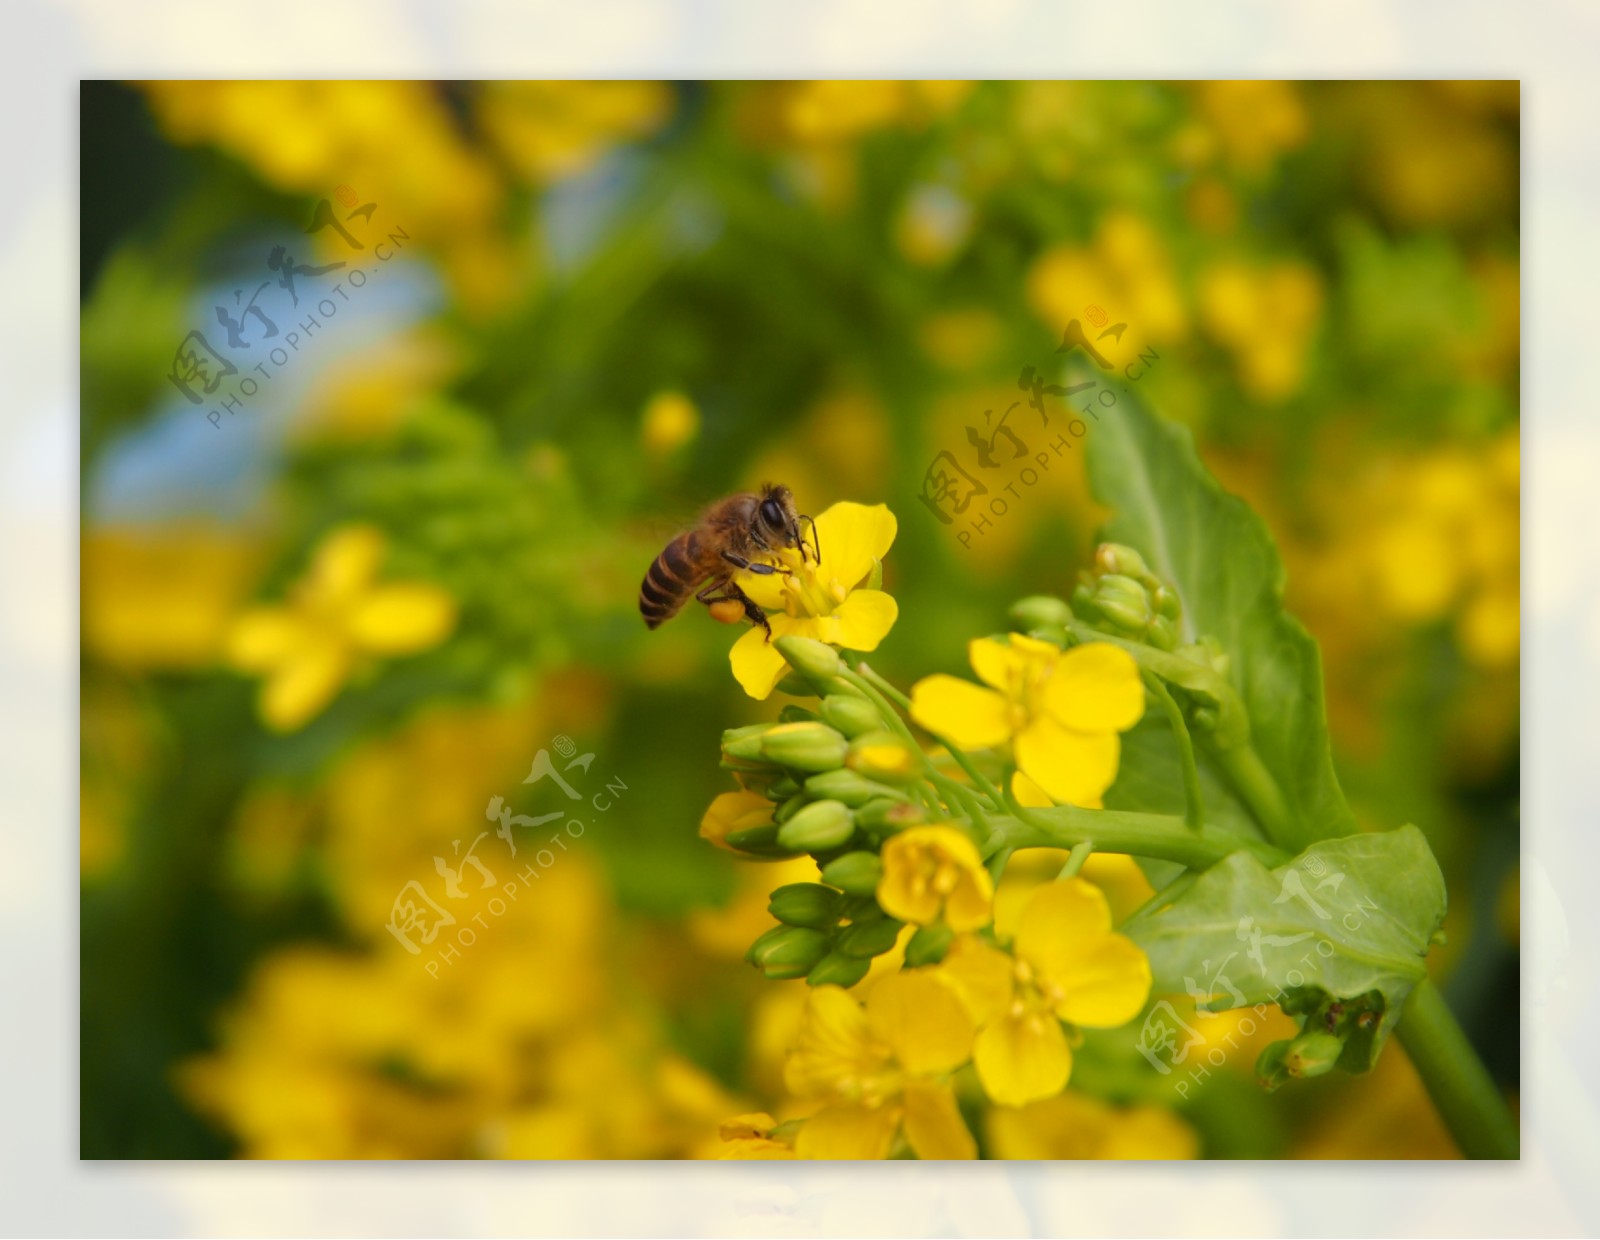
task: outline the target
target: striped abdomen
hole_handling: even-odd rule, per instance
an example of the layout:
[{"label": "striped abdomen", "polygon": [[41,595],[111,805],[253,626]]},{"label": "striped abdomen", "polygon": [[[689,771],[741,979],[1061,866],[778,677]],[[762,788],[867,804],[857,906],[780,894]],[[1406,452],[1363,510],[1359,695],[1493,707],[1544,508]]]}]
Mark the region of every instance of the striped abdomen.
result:
[{"label": "striped abdomen", "polygon": [[648,627],[653,629],[677,613],[706,574],[698,567],[699,539],[697,531],[690,531],[676,537],[660,554],[652,564],[643,581],[639,596],[639,609]]}]

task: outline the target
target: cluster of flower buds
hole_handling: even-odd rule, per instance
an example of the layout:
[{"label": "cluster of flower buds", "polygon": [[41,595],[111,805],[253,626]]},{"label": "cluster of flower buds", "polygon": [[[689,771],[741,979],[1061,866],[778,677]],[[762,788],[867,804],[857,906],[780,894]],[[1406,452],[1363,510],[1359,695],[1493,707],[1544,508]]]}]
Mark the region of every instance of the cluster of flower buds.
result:
[{"label": "cluster of flower buds", "polygon": [[785,708],[776,724],[757,724],[723,733],[723,766],[735,771],[742,783],[775,803],[770,821],[730,832],[723,841],[730,847],[757,857],[776,858],[810,854],[824,867],[853,847],[875,848],[890,834],[925,820],[925,811],[905,792],[905,784],[918,777],[925,759],[901,738],[882,729],[876,709],[863,698],[832,695],[823,699],[817,712],[794,705]]},{"label": "cluster of flower buds", "polygon": [[1165,650],[1173,650],[1178,646],[1182,606],[1176,590],[1153,574],[1137,551],[1122,545],[1109,543],[1098,546],[1091,569],[1083,573],[1072,597],[1072,612],[1079,618],[1127,638]]},{"label": "cluster of flower buds", "polygon": [[1254,1067],[1258,1078],[1267,1089],[1272,1091],[1292,1079],[1307,1079],[1325,1075],[1344,1058],[1350,1071],[1358,1071],[1369,1056],[1372,1041],[1381,1022],[1384,999],[1380,992],[1343,1000],[1331,998],[1314,989],[1290,996],[1281,1005],[1287,1014],[1307,1013],[1299,1035],[1291,1039],[1272,1043],[1262,1051]]}]

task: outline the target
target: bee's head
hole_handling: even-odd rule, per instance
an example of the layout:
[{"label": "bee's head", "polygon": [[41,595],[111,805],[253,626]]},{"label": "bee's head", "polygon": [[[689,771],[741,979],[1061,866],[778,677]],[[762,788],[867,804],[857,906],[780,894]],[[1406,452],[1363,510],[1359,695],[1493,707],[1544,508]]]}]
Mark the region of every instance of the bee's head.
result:
[{"label": "bee's head", "polygon": [[756,522],[761,541],[770,546],[786,548],[799,547],[803,558],[815,549],[807,547],[801,536],[801,522],[811,519],[797,513],[791,491],[785,486],[767,483],[763,486],[756,512]]}]

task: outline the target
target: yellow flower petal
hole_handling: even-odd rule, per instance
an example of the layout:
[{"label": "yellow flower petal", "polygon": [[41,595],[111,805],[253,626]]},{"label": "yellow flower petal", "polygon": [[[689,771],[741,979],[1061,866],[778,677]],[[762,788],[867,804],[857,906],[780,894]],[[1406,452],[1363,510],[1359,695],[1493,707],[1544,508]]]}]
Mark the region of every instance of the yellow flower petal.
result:
[{"label": "yellow flower petal", "polygon": [[296,730],[322,711],[343,685],[350,669],[350,653],[343,644],[330,638],[323,638],[308,643],[297,650],[294,656],[271,674],[261,687],[258,703],[263,720],[273,729],[286,732]]},{"label": "yellow flower petal", "polygon": [[817,621],[818,639],[847,649],[865,652],[875,650],[897,620],[899,606],[889,594],[877,590],[859,589],[851,592],[832,614]]},{"label": "yellow flower petal", "polygon": [[743,789],[720,794],[713,801],[702,818],[699,830],[700,836],[716,846],[733,853],[739,852],[725,843],[725,837],[731,832],[761,825],[772,821],[773,803],[759,793]]},{"label": "yellow flower petal", "polygon": [[[1035,808],[1052,807],[1055,803],[1043,789],[1023,772],[1019,770],[1012,775],[1012,793],[1024,807]],[[1098,809],[1098,805],[1089,807]]]},{"label": "yellow flower petal", "polygon": [[907,1140],[919,1158],[925,1160],[967,1160],[976,1158],[976,1143],[964,1123],[950,1087],[923,1082],[910,1082],[903,1093],[904,1111],[903,1124]]},{"label": "yellow flower petal", "polygon": [[887,1058],[881,1047],[874,1047],[865,1011],[844,989],[833,985],[822,985],[811,991],[802,1016],[800,1030],[783,1069],[786,1084],[793,1093],[803,1096],[829,1095],[842,1083],[879,1068]]},{"label": "yellow flower petal", "polygon": [[376,576],[386,550],[386,540],[381,530],[373,525],[345,525],[329,533],[316,548],[306,581],[308,588],[321,600],[332,602],[348,599],[360,593]]},{"label": "yellow flower petal", "polygon": [[1062,952],[1069,957],[1082,944],[1101,938],[1111,933],[1112,923],[1108,902],[1100,889],[1080,877],[1042,885],[1031,897],[1019,920],[1014,944],[1017,955],[1052,977],[1058,975],[1052,964]]},{"label": "yellow flower petal", "polygon": [[1057,801],[1088,808],[1099,808],[1104,792],[1116,778],[1120,753],[1120,742],[1116,732],[1088,733],[1072,731],[1061,726],[1048,716],[1039,716],[1016,738],[1015,751],[1018,766],[1046,793]]},{"label": "yellow flower petal", "polygon": [[1009,738],[1011,731],[1009,706],[1005,698],[995,691],[946,674],[936,674],[918,681],[912,688],[910,713],[916,723],[963,749],[981,749],[999,745]]},{"label": "yellow flower petal", "polygon": [[970,665],[981,680],[997,690],[1015,693],[1022,683],[1029,664],[1029,654],[1021,647],[1015,647],[1005,641],[993,638],[981,638],[971,641],[968,649]]},{"label": "yellow flower petal", "polygon": [[885,1159],[890,1152],[898,1126],[898,1111],[892,1108],[871,1108],[855,1105],[836,1105],[823,1108],[803,1123],[796,1137],[796,1153],[804,1159],[843,1160]]},{"label": "yellow flower petal", "polygon": [[818,575],[823,580],[835,579],[846,589],[854,587],[871,572],[873,561],[882,559],[894,541],[897,531],[897,519],[884,503],[870,506],[845,501],[834,504],[816,518],[817,538],[822,552]]},{"label": "yellow flower petal", "polygon": [[314,640],[314,630],[296,613],[285,608],[265,607],[248,610],[235,621],[227,637],[226,654],[230,664],[241,671],[262,672],[291,659],[296,652]]},{"label": "yellow flower petal", "polygon": [[1135,1019],[1148,1000],[1152,982],[1149,962],[1144,952],[1128,938],[1119,934],[1108,934],[1086,945],[1065,975],[1051,975],[1065,993],[1056,1008],[1057,1014],[1076,1025],[1092,1028],[1115,1028]]},{"label": "yellow flower petal", "polygon": [[1148,958],[1129,938],[1111,932],[1111,912],[1103,891],[1079,877],[1045,885],[1031,898],[1020,919],[1015,940],[1015,952],[1063,994],[1056,1006],[1057,1014],[1075,1024],[1098,1028],[1115,1027],[1132,1019],[1144,1007],[1152,983]]},{"label": "yellow flower petal", "polygon": [[1057,1094],[1068,1084],[1073,1060],[1064,1033],[1055,1018],[1046,1013],[1036,1011],[1005,1016],[987,1026],[977,1038],[973,1060],[986,1093],[994,1102],[1006,1106],[1019,1106]]},{"label": "yellow flower petal", "polygon": [[873,987],[865,1002],[870,1031],[893,1050],[896,1058],[906,1071],[917,1076],[950,1071],[966,1061],[971,1052],[975,1025],[955,992],[926,970],[909,970],[889,975]]},{"label": "yellow flower petal", "polygon": [[[734,644],[730,651],[730,663],[735,678],[748,695],[759,700],[765,700],[788,669],[782,656],[760,628],[752,626]],[[790,617],[778,615],[770,618],[774,638],[793,633],[810,637],[809,622],[797,621]]]},{"label": "yellow flower petal", "polygon": [[1071,649],[1061,655],[1043,689],[1046,708],[1066,728],[1085,733],[1129,730],[1143,715],[1146,697],[1136,661],[1126,651],[1104,642],[1094,642]]},{"label": "yellow flower petal", "polygon": [[423,583],[397,583],[372,589],[356,606],[349,617],[349,629],[352,640],[365,651],[381,655],[413,654],[436,646],[449,635],[456,622],[456,603],[450,595],[437,587]]},{"label": "yellow flower petal", "polygon": [[966,836],[947,826],[914,827],[889,838],[882,851],[883,874],[877,889],[878,902],[892,917],[922,925],[938,921],[942,912],[949,927],[957,931],[976,930],[990,922],[994,886],[974,845]]},{"label": "yellow flower petal", "polygon": [[969,1014],[978,1026],[986,1025],[1010,1006],[1014,992],[1014,959],[976,936],[962,935],[955,940],[945,958],[936,968],[936,976],[954,989]]},{"label": "yellow flower petal", "polygon": [[740,589],[766,611],[781,614],[787,610],[786,576],[779,574],[758,574],[748,571],[740,571],[735,579]]}]

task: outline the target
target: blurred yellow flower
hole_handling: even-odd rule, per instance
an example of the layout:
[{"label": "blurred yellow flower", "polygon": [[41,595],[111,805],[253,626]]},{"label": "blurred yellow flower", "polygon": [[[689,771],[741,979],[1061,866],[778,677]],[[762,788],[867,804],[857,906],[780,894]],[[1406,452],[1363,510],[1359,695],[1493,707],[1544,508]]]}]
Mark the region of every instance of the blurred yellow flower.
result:
[{"label": "blurred yellow flower", "polygon": [[384,535],[373,526],[344,526],[330,533],[316,549],[309,572],[292,588],[288,605],[253,608],[238,618],[228,636],[228,660],[239,670],[265,676],[259,698],[260,715],[272,729],[294,731],[321,712],[339,691],[361,658],[412,655],[440,644],[455,627],[455,600],[435,585],[417,582],[377,584],[376,580],[385,549]]},{"label": "blurred yellow flower", "polygon": [[773,1138],[772,1134],[778,1123],[771,1115],[758,1112],[738,1116],[724,1122],[719,1127],[718,1134],[724,1145],[716,1157],[724,1159],[761,1160],[783,1160],[796,1158],[793,1146],[786,1140]]},{"label": "blurred yellow flower", "polygon": [[1060,1021],[1093,1028],[1112,1028],[1134,1019],[1147,1000],[1152,979],[1148,958],[1129,938],[1113,932],[1109,907],[1103,893],[1088,881],[1072,878],[1040,888],[1025,907],[1009,954],[972,935],[958,940],[936,972],[954,987],[979,1028],[973,1060],[988,1096],[1001,1105],[1019,1106],[1060,1093],[1070,1077],[1073,1057]]},{"label": "blurred yellow flower", "polygon": [[1133,1160],[1195,1159],[1200,1155],[1200,1142],[1195,1130],[1170,1110],[1152,1105],[1119,1106],[1069,1089],[1053,1097],[1037,1101],[1020,1108],[995,1107],[988,1112],[986,1125],[989,1147],[997,1158],[1017,1160],[1074,1159]]},{"label": "blurred yellow flower", "polygon": [[992,920],[993,885],[975,846],[964,834],[948,826],[912,827],[889,838],[882,850],[883,873],[876,892],[879,905],[894,918],[920,925],[932,925],[942,920],[956,931],[977,930]]},{"label": "blurred yellow flower", "polygon": [[923,1159],[973,1158],[976,1146],[962,1119],[946,1077],[970,1057],[974,1025],[954,991],[922,969],[891,974],[874,986],[861,1007],[846,990],[826,984],[812,992],[785,1074],[788,1087],[800,1096],[824,1099],[824,1106],[802,1123],[795,1143],[798,1155],[814,1159],[880,1159],[888,1156],[902,1131],[913,1151]]},{"label": "blurred yellow flower", "polygon": [[485,131],[524,180],[540,184],[582,173],[613,145],[654,132],[669,118],[674,100],[670,84],[653,81],[561,81],[503,81],[484,84],[475,109]]},{"label": "blurred yellow flower", "polygon": [[700,414],[693,402],[679,391],[664,391],[653,396],[645,407],[642,417],[641,436],[646,453],[654,458],[667,457],[694,439],[700,427]]},{"label": "blurred yellow flower", "polygon": [[701,822],[699,832],[701,838],[726,851],[745,857],[725,842],[729,833],[772,822],[774,803],[760,793],[744,789],[719,794],[708,808]]},{"label": "blurred yellow flower", "polygon": [[1261,269],[1230,261],[1211,266],[1201,277],[1199,302],[1208,331],[1233,354],[1243,388],[1261,401],[1278,401],[1299,391],[1305,380],[1307,350],[1321,313],[1322,287],[1315,270],[1302,262],[1280,262]]},{"label": "blurred yellow flower", "polygon": [[86,528],[81,551],[83,644],[90,653],[124,669],[191,669],[214,662],[223,647],[230,620],[250,589],[260,566],[260,549],[248,540],[219,528],[191,525],[133,527],[118,525]]},{"label": "blurred yellow flower", "polygon": [[[1173,341],[1188,334],[1188,317],[1165,245],[1147,221],[1121,210],[1108,212],[1101,221],[1093,247],[1057,246],[1040,255],[1026,274],[1026,297],[1031,308],[1058,334],[1074,319],[1083,319],[1087,305],[1096,304],[1130,325],[1127,343]],[[1102,351],[1113,348],[1116,342],[1099,342]]]},{"label": "blurred yellow flower", "polygon": [[[773,638],[798,635],[855,651],[874,651],[899,617],[895,599],[877,588],[860,588],[895,540],[897,520],[887,506],[839,502],[816,518],[815,531],[820,557],[814,560],[791,548],[774,555],[787,572],[765,576],[742,570],[735,577],[743,591],[769,612]],[[751,698],[766,699],[788,666],[762,630],[753,626],[731,647],[730,660],[735,677]]]},{"label": "blurred yellow flower", "polygon": [[1253,174],[1264,171],[1282,154],[1303,144],[1310,134],[1310,124],[1297,84],[1278,80],[1217,80],[1198,83],[1195,88],[1199,112],[1216,134],[1226,158],[1242,171]]},{"label": "blurred yellow flower", "polygon": [[1104,792],[1116,778],[1120,754],[1119,733],[1132,728],[1144,714],[1144,690],[1135,661],[1124,651],[1099,641],[1063,651],[1051,643],[1013,633],[1006,642],[988,638],[974,640],[969,647],[970,662],[987,688],[942,673],[925,678],[913,686],[911,716],[917,723],[961,748],[984,749],[1012,742],[1021,779],[1012,788],[1026,802],[1038,802],[1030,783],[1057,801],[1098,809]]}]

